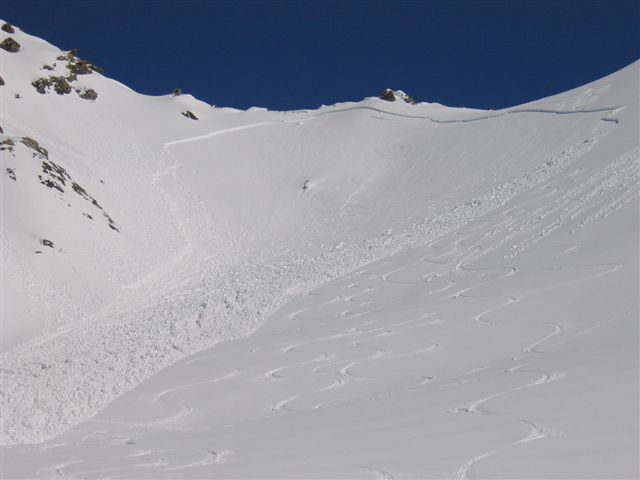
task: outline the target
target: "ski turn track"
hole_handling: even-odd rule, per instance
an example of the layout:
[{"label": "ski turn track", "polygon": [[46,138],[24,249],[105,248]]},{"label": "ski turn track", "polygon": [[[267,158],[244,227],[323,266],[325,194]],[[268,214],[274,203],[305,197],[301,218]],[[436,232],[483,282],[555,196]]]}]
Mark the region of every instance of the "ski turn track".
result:
[{"label": "ski turn track", "polygon": [[[638,149],[628,152],[597,170],[577,172],[571,186],[566,187],[564,174],[618,124],[604,121],[597,132],[522,177],[502,184],[446,212],[384,238],[374,238],[310,257],[294,253],[272,264],[227,264],[222,267],[193,269],[204,254],[197,245],[202,233],[195,214],[186,208],[194,199],[181,196],[179,183],[166,187],[165,177],[177,182],[178,161],[170,152],[172,146],[279,123],[260,122],[167,143],[159,161],[161,167],[150,180],[163,186],[184,246],[172,260],[127,289],[106,311],[58,334],[55,340],[17,349],[3,356],[3,431],[5,443],[27,443],[45,440],[98,412],[116,398],[157,371],[218,341],[246,336],[257,329],[267,317],[292,298],[364,266],[410,248],[430,251],[409,264],[392,263],[390,269],[367,273],[367,267],[352,275],[347,289],[322,304],[348,327],[314,339],[274,345],[273,354],[280,358],[302,354],[305,359],[269,367],[266,371],[243,375],[239,366],[222,376],[163,390],[153,400],[177,411],[163,419],[119,426],[153,428],[189,428],[190,406],[163,400],[193,388],[209,388],[225,380],[264,379],[254,385],[288,384],[287,394],[264,409],[263,415],[287,415],[301,411],[323,409],[351,402],[372,401],[390,395],[373,389],[354,393],[353,384],[376,384],[375,367],[407,357],[440,355],[448,343],[430,339],[415,349],[397,351],[392,340],[411,331],[431,331],[452,320],[424,310],[404,322],[385,323],[375,317],[376,312],[417,300],[445,302],[484,301],[491,298],[498,303],[468,318],[482,328],[500,328],[505,322],[491,318],[544,291],[523,289],[513,296],[472,295],[473,289],[528,273],[513,265],[483,268],[468,266],[507,248],[506,260],[534,251],[536,244],[555,231],[571,225],[574,233],[638,199]],[[517,392],[537,388],[562,379],[563,372],[536,372],[517,369],[508,372],[514,375],[538,375],[537,379],[494,393],[459,407],[461,412],[494,417],[502,415],[484,404]],[[510,443],[472,457],[457,469],[456,478],[466,478],[468,471],[483,460],[516,445],[557,435],[557,431],[531,419],[508,417],[530,432]],[[439,377],[424,371],[397,388],[393,394],[402,396],[466,380],[465,373]],[[617,273],[622,264],[576,265],[557,270],[559,275],[571,268],[578,278],[554,283],[554,288]],[[568,325],[539,321],[553,330],[533,339],[515,359],[525,363],[554,338],[566,333]],[[166,471],[221,463],[235,448],[199,451],[200,460],[162,467]],[[382,284],[417,289],[410,294],[375,303]],[[313,323],[312,306],[292,312],[286,322]],[[535,110],[536,113],[584,115],[615,112],[617,108],[566,112]],[[393,478],[392,474],[375,467],[360,467],[383,478]],[[81,472],[79,460],[57,466],[55,472],[72,467]],[[295,388],[295,384],[308,376],[316,387]],[[166,281],[177,272],[186,272],[180,283]],[[581,244],[562,246],[567,257]],[[459,123],[494,118],[490,116],[450,122]],[[527,114],[534,110],[515,110],[503,114]],[[433,257],[441,241],[447,250]],[[133,308],[133,299],[142,300],[140,306]],[[303,119],[310,121],[334,111]],[[493,368],[502,371],[512,367],[500,365]],[[270,351],[268,345],[260,347],[262,353]],[[316,318],[327,320],[324,312]],[[197,363],[211,357],[192,360]],[[480,283],[468,285],[470,279]]]}]

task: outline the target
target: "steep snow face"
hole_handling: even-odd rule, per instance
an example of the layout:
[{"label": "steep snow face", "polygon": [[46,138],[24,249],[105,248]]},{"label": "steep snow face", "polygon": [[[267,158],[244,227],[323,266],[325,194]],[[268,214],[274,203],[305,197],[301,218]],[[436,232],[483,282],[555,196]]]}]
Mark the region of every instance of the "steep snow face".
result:
[{"label": "steep snow face", "polygon": [[[16,53],[2,51],[2,292],[2,440],[5,445],[40,442],[67,431],[54,458],[46,455],[52,444],[44,443],[34,463],[34,450],[7,448],[9,476],[41,476],[63,464],[80,476],[105,467],[79,461],[77,452],[114,450],[115,459],[144,457],[125,476],[211,476],[200,467],[218,468],[234,451],[241,462],[219,472],[221,476],[305,475],[305,465],[279,457],[265,458],[256,444],[243,451],[246,438],[267,438],[286,449],[286,431],[318,431],[318,437],[300,437],[300,459],[317,458],[316,476],[386,475],[372,459],[382,454],[368,438],[367,426],[387,409],[409,412],[381,425],[398,441],[385,444],[386,462],[410,476],[472,475],[482,461],[539,437],[555,442],[590,412],[555,405],[569,419],[561,429],[545,427],[557,419],[529,420],[545,412],[512,413],[494,432],[489,450],[472,449],[484,440],[475,436],[463,446],[459,433],[515,406],[495,409],[486,404],[548,384],[571,403],[595,381],[589,374],[601,357],[607,366],[595,376],[615,393],[596,397],[603,407],[619,401],[611,416],[638,420],[631,387],[637,379],[637,359],[638,63],[586,86],[529,104],[499,111],[460,110],[432,103],[389,102],[376,98],[295,112],[212,108],[188,95],[143,96],[100,74],[75,57],[17,29],[11,36],[22,45]],[[619,326],[621,338],[608,336],[597,356],[571,357],[569,348],[552,364],[537,363],[551,346],[579,338],[586,353],[598,343],[590,334],[609,324]],[[629,449],[634,447],[631,429],[616,442],[611,433],[594,427],[568,448],[593,448],[598,432],[606,436],[624,475],[630,476]],[[418,418],[438,426],[443,448],[433,470],[425,470],[425,456],[409,438],[434,439],[421,428],[407,428]],[[39,78],[71,77],[72,69],[91,72],[76,75],[69,93],[55,93],[56,83],[39,93]],[[145,431],[153,440],[139,452],[113,446],[115,441]],[[269,319],[264,328],[247,339],[228,343],[190,358],[143,384],[153,374],[220,341],[246,337]],[[204,443],[232,418],[244,428],[226,430],[220,449]],[[351,426],[343,446],[331,450],[335,421]],[[359,469],[339,455],[360,448]],[[429,397],[437,407],[428,419],[419,415]],[[443,388],[436,399],[427,387],[436,377]],[[286,388],[276,383],[281,368],[288,370]],[[111,404],[101,417],[68,430]],[[441,363],[421,359],[439,351]],[[171,391],[184,395],[174,402],[165,399]],[[322,465],[348,465],[342,470],[322,469]],[[384,398],[383,404],[362,403],[370,398]],[[214,397],[214,408],[197,402]],[[468,385],[451,394],[450,385]],[[83,438],[102,437],[90,446]],[[567,373],[574,383],[558,382]],[[281,361],[291,351],[296,361]]]}]

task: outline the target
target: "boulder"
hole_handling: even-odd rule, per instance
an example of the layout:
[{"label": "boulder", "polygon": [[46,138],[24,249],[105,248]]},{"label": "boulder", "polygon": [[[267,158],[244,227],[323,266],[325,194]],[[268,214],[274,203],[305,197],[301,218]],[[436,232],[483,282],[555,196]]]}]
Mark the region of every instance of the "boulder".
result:
[{"label": "boulder", "polygon": [[198,119],[193,113],[189,111],[184,111],[186,112],[182,112],[182,115],[193,120],[198,120]]},{"label": "boulder", "polygon": [[172,96],[178,96],[182,95],[182,92],[181,88],[175,88],[172,92]]},{"label": "boulder", "polygon": [[20,44],[11,37],[7,37],[5,40],[0,43],[0,48],[13,53],[18,52],[20,49]]},{"label": "boulder", "polygon": [[12,25],[8,23],[4,23],[1,28],[1,30],[11,34],[15,33],[15,30]]},{"label": "boulder", "polygon": [[76,91],[80,97],[80,98],[90,100],[95,100],[98,96],[96,91],[90,88],[86,88],[82,89],[77,89]]}]

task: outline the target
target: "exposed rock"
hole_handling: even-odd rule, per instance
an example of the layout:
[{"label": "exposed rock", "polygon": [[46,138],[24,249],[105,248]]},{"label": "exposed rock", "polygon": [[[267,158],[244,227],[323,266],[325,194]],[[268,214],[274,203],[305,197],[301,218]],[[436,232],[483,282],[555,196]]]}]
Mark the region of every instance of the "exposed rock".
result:
[{"label": "exposed rock", "polygon": [[66,190],[62,187],[66,185],[67,180],[72,180],[64,168],[51,161],[42,161],[42,169],[43,175],[38,175],[41,184],[42,184],[49,188],[57,190],[62,194]]},{"label": "exposed rock", "polygon": [[54,70],[54,67],[47,64],[46,64],[42,66],[42,69],[51,71]]},{"label": "exposed rock", "polygon": [[74,49],[67,53],[66,59],[68,62],[67,67],[72,74],[77,75],[92,74],[94,71],[101,74],[104,74],[104,69],[81,58],[77,56],[78,49]]},{"label": "exposed rock", "polygon": [[387,88],[380,94],[379,98],[387,101],[394,102],[396,99],[394,92],[391,89]]},{"label": "exposed rock", "polygon": [[6,139],[0,142],[0,151],[4,151],[6,150],[11,153],[15,152],[14,151],[15,143],[12,139]]},{"label": "exposed rock", "polygon": [[29,137],[22,137],[20,141],[22,143],[30,149],[34,150],[44,158],[48,158],[48,150],[41,146],[39,144],[37,141]]},{"label": "exposed rock", "polygon": [[51,241],[47,239],[41,239],[40,244],[41,242],[41,245],[51,248],[54,248],[54,243]]},{"label": "exposed rock", "polygon": [[105,212],[103,210],[103,214],[104,216],[107,220],[109,228],[117,232],[121,232],[120,231],[117,225],[113,219]]},{"label": "exposed rock", "polygon": [[15,30],[12,25],[7,22],[2,25],[1,30],[11,34],[15,33]]},{"label": "exposed rock", "polygon": [[66,78],[59,76],[50,76],[49,78],[43,77],[31,83],[38,93],[45,94],[51,86],[53,87],[55,92],[61,95],[67,94],[71,92],[72,88]]},{"label": "exposed rock", "polygon": [[413,105],[417,104],[417,102],[414,98],[407,94],[406,93],[403,99],[405,102]]},{"label": "exposed rock", "polygon": [[2,77],[0,75],[0,86],[6,85],[5,84],[5,83]]},{"label": "exposed rock", "polygon": [[13,53],[18,52],[20,49],[20,44],[11,37],[9,37],[0,43],[0,48]]},{"label": "exposed rock", "polygon": [[198,120],[198,119],[193,113],[189,111],[184,111],[186,112],[182,112],[182,115],[193,120]]},{"label": "exposed rock", "polygon": [[182,95],[182,91],[181,88],[175,88],[172,92],[173,97]]},{"label": "exposed rock", "polygon": [[84,88],[80,89],[76,89],[76,91],[80,97],[81,98],[89,100],[93,100],[92,101],[96,99],[98,95],[96,91],[90,88]]},{"label": "exposed rock", "polygon": [[63,77],[51,77],[52,81],[53,81],[53,85],[55,92],[61,95],[68,94],[70,93],[72,89],[70,85],[67,80]]},{"label": "exposed rock", "polygon": [[10,179],[11,179],[14,181],[16,181],[16,177],[15,172],[12,168],[6,168],[6,171]]},{"label": "exposed rock", "polygon": [[76,61],[68,63],[67,67],[72,74],[79,75],[92,74],[93,70],[88,62],[80,59],[76,59]]},{"label": "exposed rock", "polygon": [[415,99],[409,95],[401,91],[395,91],[395,92],[391,89],[387,88],[379,97],[381,99],[392,102],[398,99],[403,101],[412,105],[417,103]]},{"label": "exposed rock", "polygon": [[42,94],[46,93],[51,84],[51,82],[48,78],[42,77],[31,83],[34,87],[38,93]]}]

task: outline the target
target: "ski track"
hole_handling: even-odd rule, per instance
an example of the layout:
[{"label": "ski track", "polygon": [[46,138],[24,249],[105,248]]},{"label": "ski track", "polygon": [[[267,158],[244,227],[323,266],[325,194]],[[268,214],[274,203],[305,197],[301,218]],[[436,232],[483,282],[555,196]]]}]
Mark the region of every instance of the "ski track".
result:
[{"label": "ski track", "polygon": [[[304,313],[319,307],[339,303],[354,304],[358,310],[372,302],[357,299],[379,287],[359,287],[364,280],[396,285],[428,285],[432,280],[444,278],[445,286],[420,292],[413,297],[458,300],[466,298],[488,298],[469,294],[472,290],[521,273],[516,266],[472,268],[465,265],[512,243],[507,260],[529,250],[545,236],[571,222],[581,228],[638,198],[638,150],[631,151],[594,172],[578,172],[576,185],[564,190],[556,187],[535,195],[533,187],[543,186],[594,146],[600,138],[596,135],[522,179],[498,187],[480,198],[480,203],[465,204],[438,218],[397,235],[391,248],[373,239],[344,262],[341,257],[326,256],[317,263],[333,278],[404,248],[424,246],[435,250],[443,237],[472,223],[481,216],[497,211],[516,196],[525,194],[531,197],[501,214],[497,220],[484,220],[449,243],[445,251],[352,283],[347,287],[361,291],[347,295],[335,295],[325,302],[290,313],[287,321],[311,322]],[[435,312],[421,312],[413,319],[376,326],[371,319],[332,334],[302,342],[264,346],[261,351],[271,350],[284,358],[290,353],[310,351],[312,359],[281,365],[249,377],[268,381],[295,382],[295,378],[286,376],[286,369],[308,367],[310,375],[331,375],[329,384],[314,391],[289,395],[275,403],[269,413],[287,414],[297,410],[294,404],[311,409],[323,408],[340,403],[371,400],[391,395],[402,395],[421,390],[466,381],[467,374],[441,379],[428,375],[398,391],[356,398],[335,397],[320,401],[316,397],[335,392],[354,382],[367,382],[372,378],[354,373],[354,367],[413,355],[434,354],[447,345],[427,341],[420,349],[400,352],[367,344],[372,340],[382,340],[413,329],[436,326],[447,319],[433,317]],[[178,291],[168,286],[157,292],[152,291],[196,254],[191,221],[180,201],[169,199],[169,205],[183,239],[182,249],[168,262],[132,284],[100,314],[61,330],[55,337],[70,340],[103,317],[107,326],[116,325],[132,299],[140,300],[149,309],[159,297],[185,302],[212,303],[205,293],[194,296],[184,293],[197,285],[197,291],[205,292],[217,285],[232,285],[227,291],[238,299],[238,289],[248,277],[271,281],[281,272],[308,266],[306,259],[294,258],[269,270],[254,266],[246,272],[235,272],[217,282],[198,276],[186,280]],[[612,274],[622,268],[621,264],[574,266],[575,270],[597,267],[601,271],[541,289],[520,292],[512,296],[494,296],[498,304],[476,314],[471,320],[483,326],[498,328],[503,322],[490,319],[501,310],[547,290]],[[563,372],[524,371],[521,364],[502,369],[507,374],[536,375],[535,380],[471,401],[455,410],[460,413],[493,416],[504,415],[487,407],[490,400],[562,379]],[[158,428],[179,428],[191,412],[191,406],[169,402],[163,397],[188,389],[240,377],[241,370],[235,368],[223,376],[166,389],[156,394],[151,400],[178,408],[178,413],[152,422],[120,422],[125,425]],[[302,119],[306,121],[355,109],[369,109],[381,114],[427,120],[437,123],[462,123],[490,119],[505,115],[534,113],[553,114],[579,114],[614,113],[623,107],[570,111],[515,109],[486,116],[443,121],[428,117],[407,116],[361,106],[324,112]],[[509,417],[530,430],[527,435],[492,450],[475,455],[458,468],[454,478],[463,479],[478,462],[516,445],[562,434],[530,419]],[[173,146],[283,122],[259,122],[165,143],[158,172],[150,177],[156,183],[166,176],[175,177],[179,164],[169,150]],[[552,331],[533,341],[511,362],[527,360],[580,335],[584,335],[623,316],[611,319],[551,344],[549,340],[565,332],[568,325],[542,321],[538,323],[551,327]],[[9,355],[3,358],[3,368],[8,374],[3,405],[11,398],[31,404],[31,400],[23,394],[25,387],[18,378],[23,357]],[[23,431],[10,423],[2,425],[11,440],[23,442],[39,440],[62,431],[55,421],[38,425],[43,431]],[[164,466],[164,472],[223,462],[233,452],[222,450],[197,450],[200,460],[176,466]],[[265,311],[272,311],[293,295],[327,282],[327,275],[316,276],[311,269],[306,285],[284,295],[275,295],[280,285],[265,293],[274,298]],[[210,344],[211,338],[198,339],[190,350],[183,346],[192,339],[187,336],[161,364],[165,366]],[[115,388],[116,394],[82,412],[85,417],[105,406],[108,401],[147,377],[152,371],[144,369],[142,375],[136,375]],[[501,275],[451,293],[456,284],[455,275],[488,275],[497,269],[505,270]],[[389,302],[357,313],[347,307],[339,315],[352,321],[393,305]],[[54,380],[46,375],[50,368],[34,359],[30,377],[49,383]],[[93,459],[56,464],[47,471],[53,476],[66,477],[65,469]],[[394,279],[408,269],[424,267],[428,272],[412,281]],[[394,478],[386,470],[363,465],[362,470],[379,478]],[[230,309],[238,316],[246,315],[248,307],[232,300]],[[334,341],[345,342],[341,350],[331,351],[320,344]],[[15,404],[9,406],[9,414],[23,419],[25,410]],[[161,453],[138,449],[125,457],[144,457]],[[572,243],[553,255],[565,256],[581,247]],[[46,350],[40,358],[52,357],[54,364],[64,363],[64,359]],[[255,329],[265,314],[263,313],[241,332],[245,334]],[[341,351],[368,354],[341,359]],[[80,475],[118,470],[118,468],[82,471]],[[186,364],[210,360],[215,354],[195,358]],[[520,207],[541,201],[541,205],[532,209]],[[30,346],[46,346],[45,340],[38,340]],[[615,118],[603,118],[610,125],[619,123]],[[473,238],[481,231],[485,232],[477,242]],[[190,310],[200,314],[206,306]],[[68,400],[63,396],[55,399],[61,403]],[[318,351],[307,349],[317,343]],[[299,119],[283,123],[299,123]]]}]

